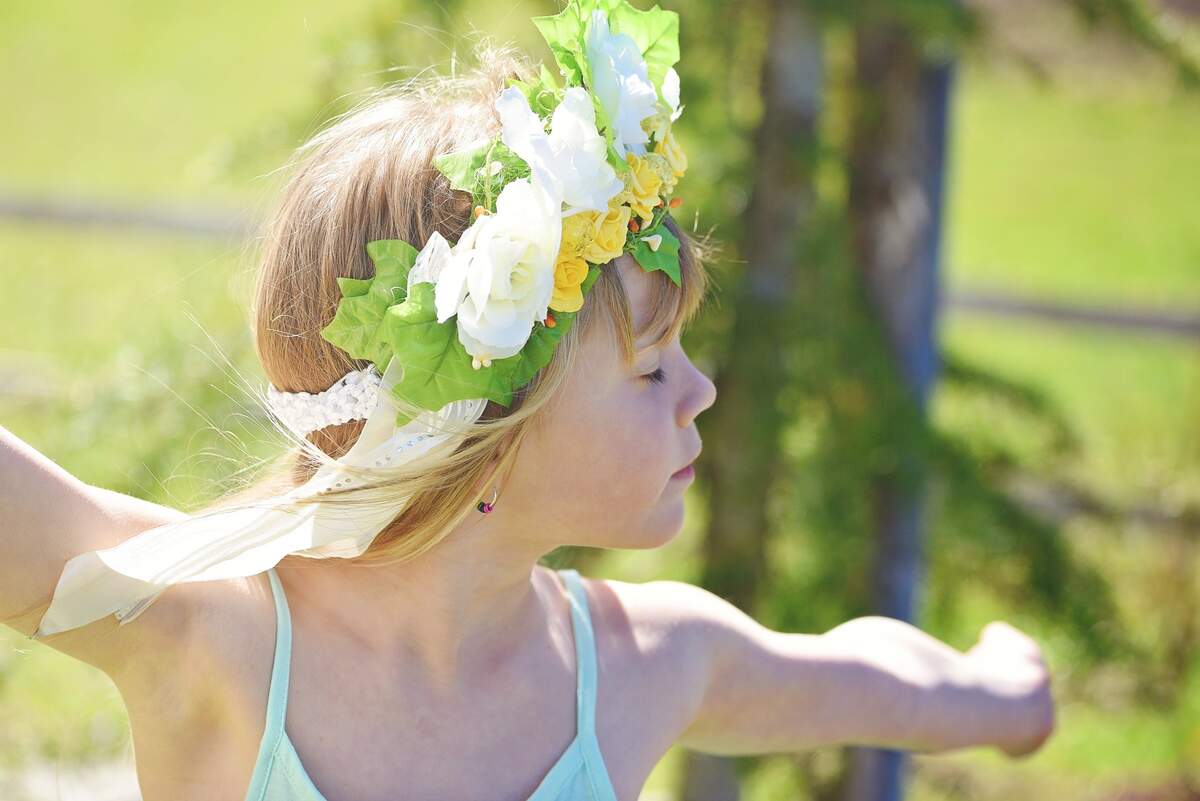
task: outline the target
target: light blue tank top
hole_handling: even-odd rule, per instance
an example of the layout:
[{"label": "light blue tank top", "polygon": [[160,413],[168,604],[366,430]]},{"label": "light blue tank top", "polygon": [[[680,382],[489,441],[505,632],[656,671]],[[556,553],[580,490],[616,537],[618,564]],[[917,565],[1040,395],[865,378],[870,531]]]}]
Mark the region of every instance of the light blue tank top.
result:
[{"label": "light blue tank top", "polygon": [[[600,750],[594,726],[597,674],[594,634],[585,590],[576,569],[557,570],[564,579],[570,599],[577,668],[576,709],[577,728],[575,737],[526,801],[618,801]],[[291,654],[291,618],[281,583],[273,567],[268,571],[275,603],[277,622],[276,639],[265,726],[246,801],[327,801],[308,775],[284,728]]]}]

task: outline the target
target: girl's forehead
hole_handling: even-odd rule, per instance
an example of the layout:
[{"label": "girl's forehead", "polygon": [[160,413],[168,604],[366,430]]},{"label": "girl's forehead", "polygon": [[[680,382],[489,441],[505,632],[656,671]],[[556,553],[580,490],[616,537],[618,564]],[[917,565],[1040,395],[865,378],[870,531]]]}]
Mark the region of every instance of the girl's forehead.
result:
[{"label": "girl's forehead", "polygon": [[[650,275],[642,268],[630,254],[626,253],[619,256],[616,262],[629,301],[634,331],[640,331],[645,327],[650,315],[651,292],[652,286]],[[642,346],[645,338],[639,338],[638,347]]]}]

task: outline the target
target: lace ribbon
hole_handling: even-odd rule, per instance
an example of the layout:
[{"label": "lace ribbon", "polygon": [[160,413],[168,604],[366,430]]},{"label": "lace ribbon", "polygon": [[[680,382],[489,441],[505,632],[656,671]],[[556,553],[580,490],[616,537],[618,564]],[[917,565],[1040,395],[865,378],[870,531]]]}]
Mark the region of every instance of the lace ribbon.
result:
[{"label": "lace ribbon", "polygon": [[486,398],[450,402],[436,412],[426,412],[397,428],[398,412],[389,389],[402,377],[402,367],[392,358],[381,377],[374,406],[356,443],[343,457],[322,465],[308,482],[280,495],[243,505],[208,512],[141,532],[113,547],[82,553],[68,560],[61,573],[50,605],[31,638],[43,637],[91,623],[111,613],[123,625],[133,620],[173,584],[256,575],[274,566],[290,553],[312,558],[353,557],[363,553],[381,530],[397,516],[407,499],[391,504],[363,503],[335,508],[320,502],[298,505],[296,500],[322,494],[326,489],[361,485],[367,479],[349,475],[346,466],[375,469],[398,466],[458,444],[458,435],[445,429],[444,422],[467,424],[477,421],[486,407]]}]

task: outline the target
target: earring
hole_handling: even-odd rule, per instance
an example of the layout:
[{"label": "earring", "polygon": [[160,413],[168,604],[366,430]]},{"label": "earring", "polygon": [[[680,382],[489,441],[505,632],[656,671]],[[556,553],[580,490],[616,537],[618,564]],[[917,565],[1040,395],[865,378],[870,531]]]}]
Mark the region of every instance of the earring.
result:
[{"label": "earring", "polygon": [[482,513],[490,513],[494,508],[498,495],[498,487],[494,486],[493,489],[491,500],[486,502],[480,501],[477,505],[477,510]]}]

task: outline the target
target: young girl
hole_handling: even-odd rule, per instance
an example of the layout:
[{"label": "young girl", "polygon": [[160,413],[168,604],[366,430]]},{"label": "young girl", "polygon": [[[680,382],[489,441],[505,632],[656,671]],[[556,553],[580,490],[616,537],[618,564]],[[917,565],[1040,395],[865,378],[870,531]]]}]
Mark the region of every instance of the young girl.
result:
[{"label": "young girl", "polygon": [[[1048,672],[1035,643],[1005,623],[991,623],[965,655],[898,620],[857,618],[823,634],[773,632],[703,588],[676,581],[629,583],[540,566],[542,556],[562,545],[648,549],[667,543],[680,531],[692,464],[702,449],[694,420],[715,401],[714,385],[681,348],[679,333],[702,304],[706,279],[694,245],[664,212],[669,203],[639,204],[645,181],[635,172],[620,179],[630,212],[619,211],[622,236],[653,220],[659,237],[585,270],[595,283],[555,279],[554,300],[532,336],[573,320],[545,363],[503,403],[489,398],[472,435],[366,487],[393,504],[361,553],[337,540],[308,550],[274,530],[262,540],[283,553],[252,569],[224,551],[207,574],[181,557],[153,595],[109,554],[196,517],[84,484],[0,428],[0,616],[11,627],[104,671],[120,690],[130,715],[139,781],[145,801],[295,801],[466,798],[506,801],[634,801],[652,768],[673,744],[717,754],[757,754],[853,743],[929,752],[989,744],[1014,757],[1036,751],[1054,728]],[[516,227],[529,224],[520,259],[535,259],[539,229],[504,203],[485,205],[432,164],[438,154],[465,152],[503,127],[511,153],[522,149],[497,98],[512,78],[536,82],[534,69],[508,48],[485,50],[475,74],[413,82],[377,95],[304,146],[265,239],[253,312],[257,351],[273,390],[301,405],[372,362],[325,338],[351,296],[367,298],[391,255],[363,244],[400,240],[423,248],[409,275],[431,267],[440,242],[489,241],[490,253],[512,252]],[[340,421],[317,403],[284,475],[253,490],[254,497],[312,482],[367,435],[363,415]],[[468,272],[462,292],[442,292],[465,262],[449,261],[437,284],[436,305],[456,307],[459,336],[481,372],[504,362],[482,337],[509,325],[499,317],[520,305],[468,309],[483,278]],[[531,145],[525,188],[556,185],[566,205],[572,176],[541,166]],[[416,305],[391,307],[405,336],[421,337]],[[671,237],[680,242],[676,276],[652,255]],[[611,115],[617,148],[634,146],[638,134]],[[504,276],[509,293],[534,276],[515,270]],[[93,569],[86,582],[69,570],[86,555]],[[565,228],[553,238],[561,266],[569,239]],[[589,27],[588,56],[606,51]],[[76,590],[53,615],[71,574]]]}]

